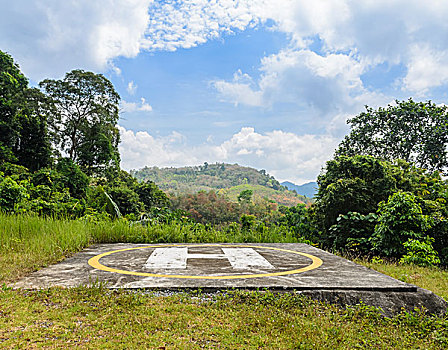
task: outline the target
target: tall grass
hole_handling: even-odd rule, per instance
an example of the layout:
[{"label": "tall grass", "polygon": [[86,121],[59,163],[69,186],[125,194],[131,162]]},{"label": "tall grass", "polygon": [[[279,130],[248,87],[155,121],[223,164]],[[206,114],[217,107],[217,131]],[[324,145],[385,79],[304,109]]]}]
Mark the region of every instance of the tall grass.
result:
[{"label": "tall grass", "polygon": [[60,261],[66,257],[94,243],[115,243],[119,242],[138,243],[166,243],[181,242],[202,243],[225,242],[297,242],[301,240],[288,230],[280,227],[263,228],[260,232],[256,230],[243,230],[238,227],[219,230],[199,224],[187,224],[178,222],[145,226],[124,220],[91,222],[86,220],[66,220],[28,216],[0,214],[0,282],[7,282],[18,278],[41,267]]}]

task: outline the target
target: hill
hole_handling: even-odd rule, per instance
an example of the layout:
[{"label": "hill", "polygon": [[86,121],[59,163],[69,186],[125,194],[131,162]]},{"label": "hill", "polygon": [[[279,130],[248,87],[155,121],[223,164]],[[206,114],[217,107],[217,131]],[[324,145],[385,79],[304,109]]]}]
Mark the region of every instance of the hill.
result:
[{"label": "hill", "polygon": [[217,163],[213,164],[204,163],[204,165],[175,168],[173,167],[168,168],[148,167],[138,170],[131,170],[131,174],[139,181],[149,180],[155,182],[159,188],[170,194],[195,193],[201,191],[208,191],[212,190],[227,194],[230,199],[236,201],[239,193],[245,189],[250,189],[254,192],[254,197],[266,198],[273,200],[279,204],[291,206],[301,203],[310,203],[309,198],[296,194],[280,184],[274,177],[267,174],[265,170],[259,170],[234,164]]},{"label": "hill", "polygon": [[293,190],[297,192],[297,194],[305,196],[309,198],[313,198],[317,192],[317,190],[318,186],[316,182],[312,182],[306,183],[302,185],[297,185],[293,183],[288,181],[285,181],[280,184],[284,186],[290,190],[293,191]]}]

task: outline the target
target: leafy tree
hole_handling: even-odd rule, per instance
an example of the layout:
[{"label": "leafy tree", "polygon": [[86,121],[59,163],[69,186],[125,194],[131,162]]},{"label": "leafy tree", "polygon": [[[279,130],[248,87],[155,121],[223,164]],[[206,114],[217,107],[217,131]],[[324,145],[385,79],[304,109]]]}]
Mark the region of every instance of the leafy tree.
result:
[{"label": "leafy tree", "polygon": [[280,206],[278,210],[282,215],[277,221],[277,225],[283,225],[289,228],[297,234],[303,237],[312,238],[315,230],[312,224],[309,211],[305,204],[300,203],[293,207]]},{"label": "leafy tree", "polygon": [[143,211],[143,207],[138,194],[131,189],[127,187],[123,186],[119,186],[115,187],[108,188],[106,192],[111,197],[118,207],[122,215],[127,215],[131,214],[135,215]]},{"label": "leafy tree", "polygon": [[89,177],[81,171],[79,167],[69,158],[62,158],[58,160],[56,168],[60,175],[59,177],[59,181],[62,185],[63,188],[68,188],[72,196],[76,198],[82,198],[86,196],[87,191],[89,184]]},{"label": "leafy tree", "polygon": [[18,140],[14,146],[13,151],[18,160],[18,164],[22,165],[33,171],[50,165],[52,152],[49,138],[47,121],[48,117],[46,113],[47,109],[47,102],[44,95],[38,89],[32,88],[28,88],[22,92],[18,99],[20,106],[17,111],[18,133],[19,135]]},{"label": "leafy tree", "polygon": [[318,182],[319,188],[316,196],[315,211],[316,214],[315,219],[318,226],[323,232],[323,237],[330,239],[330,237],[326,237],[329,233],[330,227],[336,223],[339,215],[344,215],[350,212],[356,212],[365,215],[376,212],[378,203],[383,200],[387,200],[388,196],[397,190],[397,180],[394,175],[391,164],[369,156],[355,156],[353,157],[341,156],[327,162],[325,170],[318,178]]},{"label": "leafy tree", "polygon": [[44,112],[45,108],[42,108],[45,103],[44,97],[38,89],[28,88],[28,80],[20,71],[18,66],[9,55],[0,51],[0,162],[8,161],[17,163],[26,167],[33,171],[50,164],[51,158],[51,149],[48,136],[47,123],[47,117]]},{"label": "leafy tree", "polygon": [[250,202],[253,194],[253,191],[249,189],[248,189],[241,191],[239,195],[238,196],[238,201],[241,202]]},{"label": "leafy tree", "polygon": [[352,156],[357,154],[373,156],[385,160],[393,161],[399,159],[415,163],[417,167],[424,168],[432,171],[436,170],[443,171],[448,165],[447,151],[448,139],[448,115],[446,106],[438,106],[430,101],[424,102],[415,102],[411,99],[405,101],[396,101],[396,105],[390,105],[386,108],[380,108],[376,111],[366,105],[366,111],[347,121],[351,126],[351,131],[342,142],[335,154]]},{"label": "leafy tree", "polygon": [[409,239],[403,245],[407,253],[400,259],[400,263],[405,264],[414,264],[420,266],[432,266],[440,264],[441,260],[439,259],[438,252],[434,250],[433,244],[434,238],[426,236],[425,240]]},{"label": "leafy tree", "polygon": [[18,66],[14,61],[12,57],[6,53],[0,51],[0,160],[12,161],[17,160],[12,151],[13,147],[17,140],[18,135],[16,109],[17,111],[16,100],[17,95],[27,88],[28,82],[26,78],[21,72]]},{"label": "leafy tree", "polygon": [[145,209],[148,210],[153,207],[165,207],[169,205],[169,200],[165,193],[158,188],[153,181],[149,181],[138,184],[136,191],[139,196],[141,202],[145,205]]},{"label": "leafy tree", "polygon": [[118,150],[119,134],[116,126],[119,116],[119,96],[111,82],[102,75],[80,70],[73,70],[65,75],[63,80],[44,80],[39,84],[54,106],[51,112],[49,120],[53,138],[60,151],[65,152],[75,163],[79,164],[84,172],[89,175],[105,175],[109,170],[118,169],[120,159]]},{"label": "leafy tree", "polygon": [[319,242],[328,247],[338,249],[354,248],[366,252],[371,246],[373,242],[368,240],[373,234],[375,225],[379,222],[375,219],[379,202],[387,202],[390,196],[399,191],[411,193],[415,198],[424,215],[432,217],[433,223],[427,234],[435,238],[434,247],[441,255],[441,260],[446,255],[448,259],[448,250],[443,253],[448,241],[448,209],[446,205],[448,201],[448,187],[446,182],[441,179],[438,172],[430,173],[401,160],[394,163],[377,159],[370,156],[357,155],[352,157],[340,156],[328,162],[323,172],[319,175],[318,180],[319,187],[315,204],[312,209],[314,225],[320,229]]}]

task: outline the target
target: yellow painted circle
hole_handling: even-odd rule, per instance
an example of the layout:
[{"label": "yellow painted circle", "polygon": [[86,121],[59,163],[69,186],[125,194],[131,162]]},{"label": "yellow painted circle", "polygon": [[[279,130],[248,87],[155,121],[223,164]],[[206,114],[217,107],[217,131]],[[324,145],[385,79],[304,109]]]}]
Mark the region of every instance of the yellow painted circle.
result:
[{"label": "yellow painted circle", "polygon": [[[321,259],[310,254],[296,251],[273,247],[263,246],[241,245],[206,244],[200,245],[171,244],[169,245],[153,245],[116,250],[100,254],[88,260],[88,264],[93,267],[102,271],[113,272],[121,274],[130,275],[149,277],[177,278],[190,279],[213,279],[217,280],[222,279],[234,279],[257,278],[264,277],[281,276],[300,273],[318,268],[324,263]],[[100,263],[100,259],[106,256],[121,252],[142,249],[166,247],[186,247],[240,247],[266,249],[280,251],[304,256],[312,260],[311,264],[302,268],[280,272],[256,274],[236,275],[211,276],[203,275],[175,275],[151,273],[124,270],[112,268],[104,265]]]}]

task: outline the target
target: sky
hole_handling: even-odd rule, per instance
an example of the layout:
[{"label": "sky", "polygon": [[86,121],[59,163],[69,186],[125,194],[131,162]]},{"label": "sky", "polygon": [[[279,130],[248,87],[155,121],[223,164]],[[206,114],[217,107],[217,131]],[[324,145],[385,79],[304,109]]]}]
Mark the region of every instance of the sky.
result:
[{"label": "sky", "polygon": [[220,162],[233,163],[263,169],[281,181],[288,180],[298,184],[314,181],[348,131],[347,119],[361,113],[366,105],[376,108],[409,98],[441,104],[448,100],[448,0],[230,0],[162,1],[140,0],[0,0],[0,50],[10,53],[33,85],[46,78],[60,79],[72,69],[82,69],[104,74],[114,85],[121,98],[119,128],[121,136],[121,166],[127,170],[149,166],[168,167]]}]

